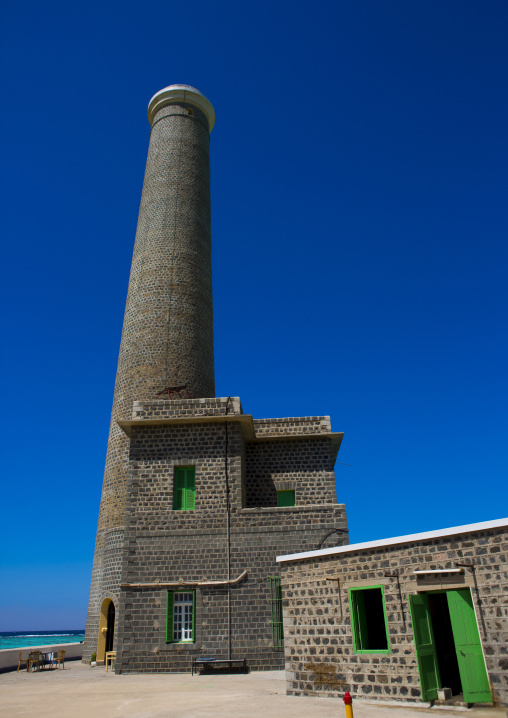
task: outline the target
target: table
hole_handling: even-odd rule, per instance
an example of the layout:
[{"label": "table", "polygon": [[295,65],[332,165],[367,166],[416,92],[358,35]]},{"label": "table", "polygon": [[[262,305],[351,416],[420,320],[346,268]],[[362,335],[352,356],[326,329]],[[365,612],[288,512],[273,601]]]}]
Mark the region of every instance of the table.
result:
[{"label": "table", "polygon": [[39,668],[43,670],[47,668],[46,667],[50,668],[52,664],[54,652],[52,651],[48,652],[44,652],[40,651],[40,657],[41,659],[39,664]]},{"label": "table", "polygon": [[213,657],[201,657],[192,660],[192,676],[194,672],[198,673],[198,668],[202,666],[211,670],[218,665],[222,665],[228,667],[229,669],[236,667],[243,669],[242,673],[248,673],[249,671],[246,661],[246,658],[240,659],[216,659]]},{"label": "table", "polygon": [[52,656],[52,652],[43,652],[38,650],[34,650],[29,652],[29,656],[27,660],[27,671],[37,670],[41,670],[45,669],[48,662]]}]

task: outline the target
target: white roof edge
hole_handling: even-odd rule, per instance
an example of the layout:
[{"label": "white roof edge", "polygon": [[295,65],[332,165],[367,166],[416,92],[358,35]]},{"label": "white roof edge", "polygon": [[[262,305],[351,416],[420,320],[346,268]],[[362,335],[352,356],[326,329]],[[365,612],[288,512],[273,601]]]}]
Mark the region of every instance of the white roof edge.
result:
[{"label": "white roof edge", "polygon": [[442,537],[451,536],[455,534],[486,530],[494,528],[508,527],[508,518],[494,520],[460,526],[402,536],[336,547],[286,555],[276,557],[276,562],[285,562],[302,559],[332,555],[366,549],[386,546]]}]

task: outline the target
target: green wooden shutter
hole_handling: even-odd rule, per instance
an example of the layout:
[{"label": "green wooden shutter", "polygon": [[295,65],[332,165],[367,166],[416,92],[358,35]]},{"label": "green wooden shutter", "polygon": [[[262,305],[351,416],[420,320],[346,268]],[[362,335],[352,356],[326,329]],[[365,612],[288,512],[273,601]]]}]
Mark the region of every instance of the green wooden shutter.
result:
[{"label": "green wooden shutter", "polygon": [[172,591],[167,591],[167,603],[166,626],[166,642],[173,642],[173,630],[174,608],[174,595]]},{"label": "green wooden shutter", "polygon": [[174,475],[174,499],[173,508],[176,510],[195,510],[195,467],[176,467]]},{"label": "green wooden shutter", "polygon": [[349,593],[350,605],[351,619],[351,623],[353,642],[354,649],[357,650],[361,644],[360,635],[358,625],[359,621],[357,595],[350,588]]},{"label": "green wooden shutter", "polygon": [[367,622],[364,595],[364,591],[359,591],[355,593],[355,599],[357,606],[356,616],[357,620],[358,640],[357,648],[360,650],[366,650],[370,648],[368,636]]},{"label": "green wooden shutter", "polygon": [[295,490],[282,490],[277,492],[277,506],[282,507],[295,506]]},{"label": "green wooden shutter", "polygon": [[424,594],[409,595],[411,616],[422,694],[424,700],[437,700],[437,690],[440,686],[440,677],[432,627],[428,596]]},{"label": "green wooden shutter", "polygon": [[448,590],[446,593],[455,645],[464,698],[466,703],[491,702],[492,698],[475,615],[470,589],[459,589],[457,590]]},{"label": "green wooden shutter", "polygon": [[174,501],[173,508],[176,510],[183,510],[185,507],[185,472],[179,467],[175,468],[174,481]]},{"label": "green wooden shutter", "polygon": [[185,469],[185,509],[190,510],[195,510],[195,467],[190,467]]},{"label": "green wooden shutter", "polygon": [[[352,624],[352,628],[354,647],[355,651],[366,651],[371,649],[369,642],[364,595],[364,590],[356,590],[350,589],[350,600]],[[377,653],[377,650],[372,651]]]}]

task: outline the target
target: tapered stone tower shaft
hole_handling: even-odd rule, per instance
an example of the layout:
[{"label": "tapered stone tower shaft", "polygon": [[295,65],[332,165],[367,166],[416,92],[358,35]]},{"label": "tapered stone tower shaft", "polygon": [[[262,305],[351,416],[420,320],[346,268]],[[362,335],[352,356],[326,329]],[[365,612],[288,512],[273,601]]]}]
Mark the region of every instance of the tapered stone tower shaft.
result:
[{"label": "tapered stone tower shaft", "polygon": [[118,420],[131,419],[134,401],[170,396],[214,397],[210,197],[209,136],[214,124],[214,108],[203,94],[188,85],[172,85],[157,93],[149,103],[148,116],[152,128],[130,276],[117,372],[95,551],[86,631],[84,659],[97,650],[97,659],[101,661],[101,651],[108,648],[103,639],[109,616],[108,642],[111,649],[112,630],[110,601],[117,608],[122,564],[126,489],[128,465],[128,439],[118,425]]}]

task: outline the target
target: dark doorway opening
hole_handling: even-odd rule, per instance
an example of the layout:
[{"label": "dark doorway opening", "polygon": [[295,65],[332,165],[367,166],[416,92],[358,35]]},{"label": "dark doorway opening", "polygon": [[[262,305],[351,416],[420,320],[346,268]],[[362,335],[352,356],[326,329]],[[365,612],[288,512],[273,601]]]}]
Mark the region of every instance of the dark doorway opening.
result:
[{"label": "dark doorway opening", "polygon": [[441,678],[441,686],[450,688],[453,695],[459,695],[463,693],[459,670],[458,663],[447,598],[446,593],[428,593],[431,618],[438,664]]},{"label": "dark doorway opening", "polygon": [[373,650],[385,650],[388,648],[383,600],[381,589],[376,589],[364,590],[362,593],[364,599],[365,615],[369,645],[366,647]]},{"label": "dark doorway opening", "polygon": [[115,612],[115,607],[113,601],[111,601],[108,606],[107,621],[107,627],[105,649],[105,653],[109,652],[113,650],[114,636]]}]

